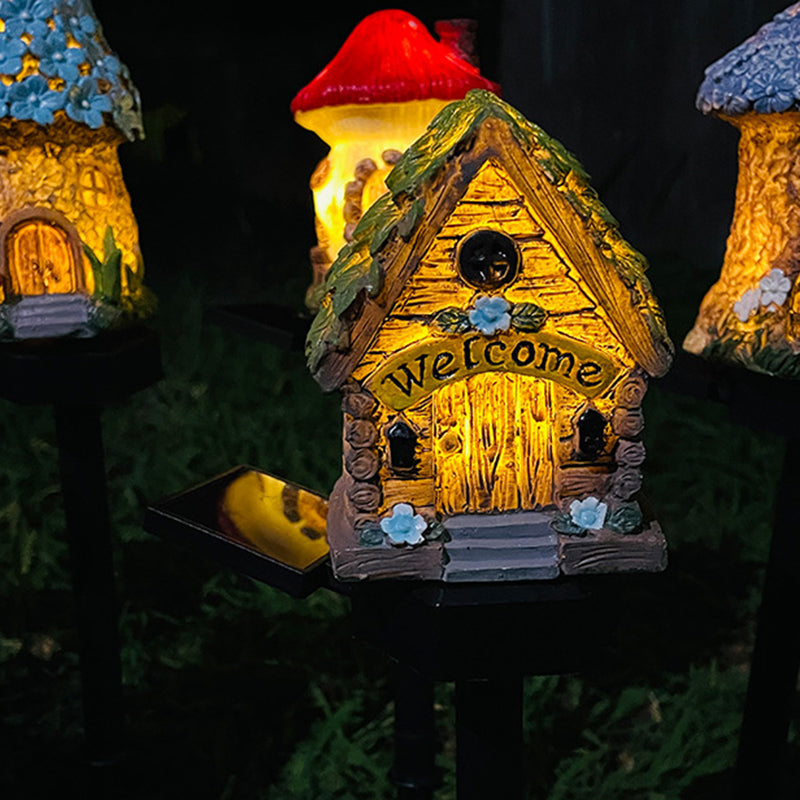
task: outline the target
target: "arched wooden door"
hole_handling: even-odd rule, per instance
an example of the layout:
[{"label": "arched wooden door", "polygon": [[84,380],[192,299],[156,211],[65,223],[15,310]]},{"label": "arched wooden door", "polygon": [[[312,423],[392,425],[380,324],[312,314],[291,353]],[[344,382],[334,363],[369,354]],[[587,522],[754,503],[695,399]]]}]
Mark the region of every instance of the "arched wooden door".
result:
[{"label": "arched wooden door", "polygon": [[2,259],[4,270],[12,294],[24,296],[76,292],[85,289],[85,283],[78,239],[73,227],[58,215],[41,210],[25,214],[22,218],[7,220],[2,227]]},{"label": "arched wooden door", "polygon": [[434,458],[436,511],[445,515],[468,513],[486,513],[538,508],[553,504],[555,482],[553,404],[554,399],[552,382],[528,376],[509,373],[483,373],[442,387],[434,394]]}]

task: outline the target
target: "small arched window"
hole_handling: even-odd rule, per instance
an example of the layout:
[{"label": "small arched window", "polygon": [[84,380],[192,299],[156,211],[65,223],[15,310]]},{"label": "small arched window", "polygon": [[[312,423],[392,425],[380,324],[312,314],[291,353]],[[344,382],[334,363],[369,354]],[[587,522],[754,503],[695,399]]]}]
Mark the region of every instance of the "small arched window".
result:
[{"label": "small arched window", "polygon": [[578,445],[579,455],[584,458],[594,458],[604,450],[606,441],[605,429],[607,424],[605,418],[596,409],[590,408],[582,413],[578,421]]},{"label": "small arched window", "polygon": [[387,438],[389,445],[389,464],[392,471],[400,473],[410,473],[414,471],[417,465],[416,452],[418,437],[408,424],[401,420],[399,420],[390,426],[387,432]]}]

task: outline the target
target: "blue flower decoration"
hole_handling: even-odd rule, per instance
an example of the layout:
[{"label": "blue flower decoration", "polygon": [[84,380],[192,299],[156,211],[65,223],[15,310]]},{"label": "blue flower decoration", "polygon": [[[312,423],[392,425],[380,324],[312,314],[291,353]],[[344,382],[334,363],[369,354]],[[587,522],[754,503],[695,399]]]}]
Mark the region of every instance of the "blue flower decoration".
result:
[{"label": "blue flower decoration", "polygon": [[1,0],[0,5],[0,17],[5,21],[5,33],[12,37],[18,38],[26,33],[34,37],[46,35],[49,29],[46,20],[53,16],[53,0]]},{"label": "blue flower decoration", "polygon": [[5,117],[8,113],[8,104],[7,99],[8,93],[8,89],[5,85],[0,82],[0,118]]},{"label": "blue flower decoration", "polygon": [[115,82],[122,73],[122,65],[118,58],[111,54],[104,54],[100,57],[95,59],[93,66],[93,76],[102,78],[111,82]]},{"label": "blue flower decoration", "polygon": [[569,513],[571,520],[578,526],[583,529],[592,530],[596,530],[603,527],[608,509],[607,504],[600,501],[595,497],[588,497],[583,500],[575,500],[570,504]]},{"label": "blue flower decoration", "polygon": [[42,125],[52,123],[54,112],[63,106],[63,93],[50,90],[46,80],[41,75],[32,75],[12,85],[8,91],[8,102],[10,115],[17,119],[32,119]]},{"label": "blue flower decoration", "polygon": [[794,102],[794,88],[791,74],[786,71],[780,71],[775,68],[764,70],[751,78],[751,82],[745,90],[745,96],[752,101],[754,110],[759,113],[775,113],[788,110]]},{"label": "blue flower decoration", "polygon": [[47,36],[32,40],[30,47],[31,52],[39,58],[39,70],[42,74],[54,77],[59,77],[68,82],[77,81],[80,76],[79,65],[86,61],[86,55],[82,48],[68,47],[65,33],[57,30],[49,32]]},{"label": "blue flower decoration", "polygon": [[0,34],[0,74],[9,75],[16,75],[22,70],[22,56],[26,51],[27,47],[20,39],[9,36],[6,34]]},{"label": "blue flower decoration", "polygon": [[65,26],[74,37],[79,40],[87,36],[93,36],[97,31],[97,22],[87,11],[84,3],[80,0],[75,0],[72,2],[65,4],[62,12]]},{"label": "blue flower decoration", "polygon": [[510,329],[511,318],[509,313],[510,305],[502,296],[478,296],[475,301],[473,307],[468,313],[469,321],[477,330],[486,335],[490,335]]},{"label": "blue flower decoration", "polygon": [[79,80],[80,81],[69,89],[65,109],[68,116],[75,121],[84,123],[94,129],[101,128],[104,122],[102,112],[110,112],[112,108],[111,100],[108,96],[99,92],[96,81],[87,75]]},{"label": "blue flower decoration", "polygon": [[381,520],[380,525],[381,529],[387,536],[391,544],[396,546],[421,544],[424,540],[422,534],[428,526],[422,515],[415,514],[412,505],[401,503],[393,506],[391,516]]}]

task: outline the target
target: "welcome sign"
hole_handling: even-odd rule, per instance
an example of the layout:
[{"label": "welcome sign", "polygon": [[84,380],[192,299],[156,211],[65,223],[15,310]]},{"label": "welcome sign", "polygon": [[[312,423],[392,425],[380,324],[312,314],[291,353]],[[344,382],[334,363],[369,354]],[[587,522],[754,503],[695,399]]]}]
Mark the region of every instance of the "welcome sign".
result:
[{"label": "welcome sign", "polygon": [[590,398],[597,396],[610,386],[619,372],[619,366],[608,356],[578,341],[550,332],[523,334],[509,332],[496,336],[472,334],[444,339],[429,339],[406,348],[389,359],[369,380],[369,388],[382,403],[397,411],[410,407],[446,383],[462,380],[470,375],[487,372],[509,372],[552,380]]}]

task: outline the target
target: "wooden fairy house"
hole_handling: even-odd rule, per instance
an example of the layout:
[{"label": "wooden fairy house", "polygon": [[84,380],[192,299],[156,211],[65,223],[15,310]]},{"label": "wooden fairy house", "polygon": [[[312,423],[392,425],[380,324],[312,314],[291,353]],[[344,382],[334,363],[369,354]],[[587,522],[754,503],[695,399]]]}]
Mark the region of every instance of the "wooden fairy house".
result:
[{"label": "wooden fairy house", "polygon": [[440,40],[434,38],[418,18],[400,9],[385,9],[369,15],[356,26],[329,64],[295,96],[290,105],[296,123],[316,133],[331,149],[315,170],[310,181],[314,202],[317,245],[311,251],[313,274],[306,305],[316,310],[321,282],[339,250],[349,239],[364,210],[385,192],[384,178],[409,144],[421,135],[435,114],[451,100],[463,98],[467,91],[476,87],[499,92],[499,86],[481,75],[474,54],[474,26],[467,20],[442,21],[435,26]]},{"label": "wooden fairy house", "polygon": [[37,2],[0,2],[3,30],[0,34],[0,337],[25,338],[71,335],[84,336],[149,315],[154,301],[142,284],[143,269],[137,226],[117,155],[118,144],[143,136],[138,94],[126,68],[108,46],[89,0],[37,0]]},{"label": "wooden fairy house", "polygon": [[797,66],[800,55],[800,3],[796,3],[774,17],[751,37],[707,68],[695,102],[700,111],[728,122],[739,130],[739,167],[734,210],[720,277],[703,298],[695,324],[682,343],[685,350],[704,357],[739,364],[756,371],[788,378],[800,378],[800,294],[797,281],[800,265],[800,81]]},{"label": "wooden fairy house", "polygon": [[389,191],[368,210],[327,275],[325,294],[307,337],[307,362],[322,388],[343,392],[343,472],[331,494],[327,529],[335,573],[342,579],[405,577],[467,581],[552,578],[562,573],[663,569],[666,553],[663,532],[639,502],[644,456],[642,403],[649,376],[661,376],[669,367],[673,352],[656,299],[645,276],[646,260],[621,238],[615,221],[599,201],[580,165],[564,148],[491,92],[476,90],[446,107],[404,154],[386,180]]}]

